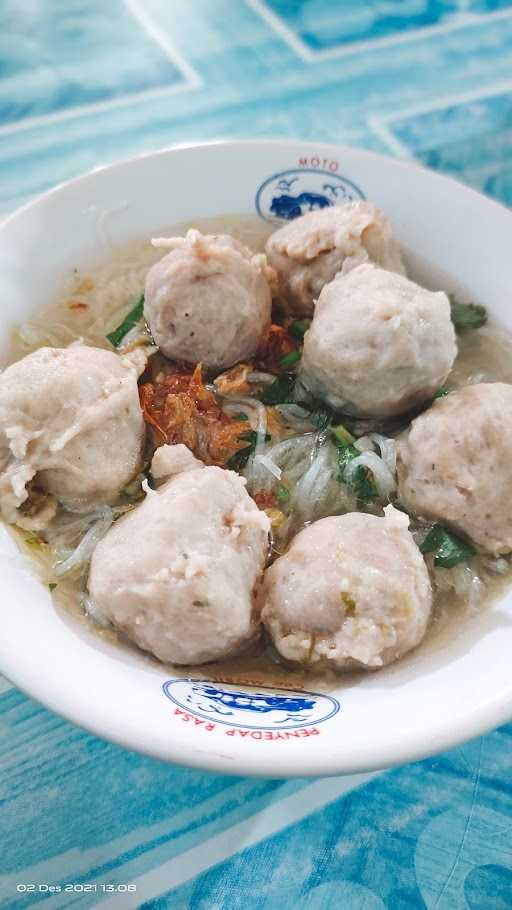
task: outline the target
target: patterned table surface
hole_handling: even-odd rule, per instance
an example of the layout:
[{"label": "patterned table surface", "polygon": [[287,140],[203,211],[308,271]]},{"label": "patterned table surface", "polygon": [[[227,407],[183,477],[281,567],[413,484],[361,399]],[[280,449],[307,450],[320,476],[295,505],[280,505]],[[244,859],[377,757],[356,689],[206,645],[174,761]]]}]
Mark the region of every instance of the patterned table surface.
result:
[{"label": "patterned table surface", "polygon": [[[512,205],[512,2],[502,0],[127,0],[0,0],[0,212],[5,214],[50,186],[100,164],[172,143],[216,137],[295,137],[353,144],[417,160],[449,173]],[[137,907],[179,910],[268,910],[293,908],[351,910],[508,910],[512,909],[511,726],[440,757],[383,774],[354,778],[282,781],[229,778],[172,767],[129,753],[95,738],[46,711],[0,679],[0,907]]]}]

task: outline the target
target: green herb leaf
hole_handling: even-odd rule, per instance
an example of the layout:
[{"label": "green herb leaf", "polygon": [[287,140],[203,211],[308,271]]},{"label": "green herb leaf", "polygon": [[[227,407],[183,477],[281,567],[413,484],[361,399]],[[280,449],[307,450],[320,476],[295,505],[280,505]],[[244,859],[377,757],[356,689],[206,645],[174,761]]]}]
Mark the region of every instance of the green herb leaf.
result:
[{"label": "green herb leaf", "polygon": [[57,583],[49,583],[48,586],[50,592],[53,592],[57,586]]},{"label": "green herb leaf", "polygon": [[336,442],[338,457],[338,464],[340,471],[338,479],[342,482],[345,482],[344,476],[345,469],[350,462],[361,454],[361,453],[355,446]]},{"label": "green herb leaf", "polygon": [[325,430],[330,424],[333,418],[333,413],[331,409],[325,406],[319,405],[315,405],[311,411],[309,418],[315,427],[320,431]]},{"label": "green herb leaf", "polygon": [[348,483],[354,490],[358,499],[365,502],[378,498],[378,491],[372,471],[365,466],[359,465]]},{"label": "green herb leaf", "polygon": [[309,421],[320,431],[326,429],[333,420],[333,412],[331,408],[315,397],[302,385],[298,376],[290,373],[278,377],[275,381],[266,386],[260,395],[260,400],[267,405],[274,405],[288,403],[298,404],[305,410],[309,411]]},{"label": "green herb leaf", "polygon": [[127,315],[121,324],[114,330],[106,336],[108,340],[114,347],[118,347],[123,339],[130,330],[142,319],[144,310],[144,296],[143,294],[137,303]]},{"label": "green herb leaf", "polygon": [[462,562],[466,561],[475,554],[475,550],[472,545],[462,540],[450,531],[437,523],[427,535],[420,547],[421,553],[435,553],[434,564],[439,567],[451,568]]},{"label": "green herb leaf", "polygon": [[280,367],[284,370],[288,370],[296,364],[300,360],[301,356],[301,352],[297,351],[292,351],[280,360]]},{"label": "green herb leaf", "polygon": [[[365,502],[377,498],[379,494],[372,471],[364,465],[359,465],[349,478],[346,470],[351,461],[362,454],[353,444],[344,442],[337,435],[333,434],[338,456],[338,474],[337,478],[338,482],[346,484],[353,489],[358,499]],[[343,428],[347,437],[354,438]],[[340,430],[340,425],[335,429]]]},{"label": "green herb leaf", "polygon": [[[258,439],[257,431],[251,431],[244,433],[239,436],[239,440],[247,441],[247,446],[235,453],[227,462],[227,467],[232,470],[241,471],[246,465],[250,457],[254,453]],[[270,441],[271,437],[269,434],[266,434],[265,441]]]},{"label": "green herb leaf", "polygon": [[433,397],[433,401],[434,400],[447,396],[452,390],[453,392],[452,388],[448,387],[440,387],[436,392]]},{"label": "green herb leaf", "polygon": [[260,400],[267,405],[274,405],[284,403],[289,403],[294,401],[294,391],[296,376],[288,374],[277,378],[274,382],[266,386],[260,396]]},{"label": "green herb leaf", "polygon": [[277,499],[279,504],[282,505],[289,501],[290,497],[290,491],[284,484],[279,484],[277,488]]},{"label": "green herb leaf", "polygon": [[249,458],[255,449],[257,441],[257,433],[254,431],[250,431],[240,435],[239,440],[247,441],[247,446],[235,453],[227,462],[227,467],[232,470],[239,471],[245,467]]},{"label": "green herb leaf", "polygon": [[248,415],[243,412],[241,412],[234,415],[233,414],[233,419],[236,421],[248,421],[249,419]]},{"label": "green herb leaf", "polygon": [[288,326],[288,333],[301,342],[303,339],[305,334],[309,328],[312,320],[306,319],[302,320],[297,320],[293,322]]},{"label": "green herb leaf", "polygon": [[484,325],[487,321],[487,312],[484,306],[472,303],[466,304],[458,302],[454,295],[449,295],[451,310],[451,318],[455,328],[458,331],[469,329],[475,329]]}]

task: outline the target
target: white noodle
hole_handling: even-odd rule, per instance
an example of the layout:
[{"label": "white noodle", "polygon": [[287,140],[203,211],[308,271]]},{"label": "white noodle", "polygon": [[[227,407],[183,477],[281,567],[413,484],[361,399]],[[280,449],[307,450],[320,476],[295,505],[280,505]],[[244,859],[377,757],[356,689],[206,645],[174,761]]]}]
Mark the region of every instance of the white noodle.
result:
[{"label": "white noodle", "polygon": [[299,509],[303,514],[314,505],[314,494],[315,488],[317,497],[320,490],[329,480],[332,476],[332,463],[330,457],[330,446],[325,444],[296,485],[293,494],[293,505]]},{"label": "white noodle", "polygon": [[293,403],[284,403],[275,406],[275,410],[286,420],[305,420],[310,417],[310,412],[298,405]]},{"label": "white noodle", "polygon": [[369,451],[374,453],[375,447],[373,442],[371,436],[362,436],[354,442],[354,446],[361,452]]},{"label": "white noodle", "polygon": [[396,440],[377,433],[371,433],[368,438],[372,440],[379,448],[381,457],[384,462],[392,474],[394,475],[396,471]]},{"label": "white noodle", "polygon": [[276,478],[280,481],[282,474],[281,470],[270,457],[269,455],[256,455],[255,458],[255,462],[262,465]]},{"label": "white noodle", "polygon": [[364,452],[359,456],[350,461],[345,468],[345,476],[349,482],[352,480],[359,466],[367,467],[373,474],[379,494],[384,497],[389,497],[396,489],[396,483],[394,478],[389,469],[382,459],[373,452]]},{"label": "white noodle", "polygon": [[466,601],[470,607],[475,607],[479,602],[483,596],[485,587],[484,582],[477,571],[470,564],[462,563],[452,568],[433,567],[433,560],[430,559],[429,564],[431,569],[433,581],[437,590],[441,592],[454,592],[456,596]]},{"label": "white noodle", "polygon": [[83,593],[81,596],[81,604],[86,614],[90,617],[99,625],[104,628],[107,628],[111,626],[110,621],[99,611],[94,602],[87,594]]},{"label": "white noodle", "polygon": [[113,515],[112,511],[109,507],[105,507],[102,511],[101,517],[96,520],[82,538],[77,547],[66,555],[64,559],[58,562],[55,567],[55,573],[60,577],[78,568],[85,567],[88,563],[97,544],[110,527],[113,521]]},{"label": "white noodle", "polygon": [[[340,514],[356,509],[356,498],[352,491],[345,484],[339,483],[337,479],[338,471],[336,452],[333,446],[328,443],[324,443],[315,455],[314,451],[308,467],[301,477],[297,477],[290,502],[290,508],[293,518],[292,524],[296,531],[298,525],[334,514]],[[290,474],[284,474],[286,481],[290,486]]]},{"label": "white noodle", "polygon": [[267,418],[265,405],[257,402],[258,421],[256,429],[257,438],[254,452],[248,461],[244,473],[252,491],[269,489],[269,484],[268,469],[260,463],[259,458],[265,454],[267,446],[265,440],[267,428]]},{"label": "white noodle", "polygon": [[283,479],[286,479],[287,484],[291,489],[308,469],[312,462],[317,445],[317,438],[315,434],[309,433],[300,436],[285,440],[269,449],[269,454],[272,459],[283,471]]}]

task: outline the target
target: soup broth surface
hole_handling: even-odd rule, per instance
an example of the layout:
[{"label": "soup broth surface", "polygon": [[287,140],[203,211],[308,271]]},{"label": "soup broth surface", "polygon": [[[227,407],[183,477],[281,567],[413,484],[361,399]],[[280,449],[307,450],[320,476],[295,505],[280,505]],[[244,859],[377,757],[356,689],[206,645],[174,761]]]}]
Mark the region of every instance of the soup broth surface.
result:
[{"label": "soup broth surface", "polygon": [[[36,313],[14,333],[7,363],[15,362],[43,345],[61,347],[79,339],[85,344],[112,349],[106,335],[118,326],[143,292],[147,270],[168,251],[145,241],[112,251],[105,264],[90,270],[74,269],[55,301],[43,310]],[[484,608],[512,581],[509,559],[493,559],[476,556],[467,563],[451,569],[430,568],[434,584],[435,602],[432,621],[421,649],[439,647],[448,639],[453,639],[467,615]],[[266,641],[262,641],[250,651],[231,659],[194,668],[172,667],[169,672],[180,675],[199,675],[212,680],[289,688],[323,688],[344,685],[354,674],[337,676],[330,672],[317,672],[285,664]],[[78,623],[83,633],[100,636],[105,645],[126,649],[161,670],[162,664],[135,648],[113,629],[100,627],[84,607],[85,578],[76,574],[60,576],[55,568],[60,559],[54,549],[29,533],[10,528],[22,550],[29,554],[38,572],[50,587],[56,608]],[[472,383],[495,381],[512,383],[512,337],[490,320],[484,327],[458,334],[459,353],[445,386],[456,388]],[[230,233],[255,252],[263,250],[267,237],[276,228],[254,216],[228,216],[196,220],[171,226],[159,234],[165,236],[183,235],[191,226],[205,233]],[[402,421],[400,426],[388,428],[389,436],[396,435],[406,424]],[[381,505],[364,509],[383,514]],[[433,279],[430,287],[450,292],[450,287],[439,288]],[[307,521],[290,529],[295,534]],[[410,529],[418,532],[413,518]]]}]

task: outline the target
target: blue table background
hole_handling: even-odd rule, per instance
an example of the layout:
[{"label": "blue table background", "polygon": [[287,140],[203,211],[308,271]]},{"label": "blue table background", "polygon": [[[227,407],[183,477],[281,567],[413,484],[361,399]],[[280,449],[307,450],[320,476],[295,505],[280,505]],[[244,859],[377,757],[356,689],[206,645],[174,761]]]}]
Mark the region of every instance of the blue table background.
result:
[{"label": "blue table background", "polygon": [[[172,143],[220,137],[296,137],[354,144],[427,163],[512,205],[512,2],[501,0],[163,0],[0,0],[0,214],[5,214],[43,190],[92,167]],[[510,910],[512,904],[511,726],[440,757],[380,775],[307,781],[262,781],[223,777],[168,766],[127,752],[92,737],[39,707],[0,679],[0,907],[142,907],[153,910],[296,910]],[[18,884],[93,884],[97,892],[25,894],[16,890]],[[136,885],[136,892],[107,894],[100,887],[110,882]]]}]

